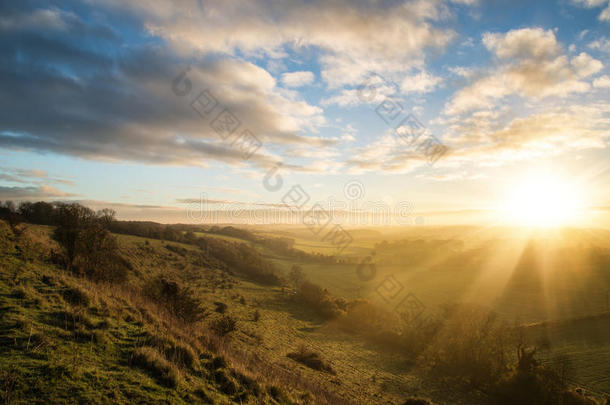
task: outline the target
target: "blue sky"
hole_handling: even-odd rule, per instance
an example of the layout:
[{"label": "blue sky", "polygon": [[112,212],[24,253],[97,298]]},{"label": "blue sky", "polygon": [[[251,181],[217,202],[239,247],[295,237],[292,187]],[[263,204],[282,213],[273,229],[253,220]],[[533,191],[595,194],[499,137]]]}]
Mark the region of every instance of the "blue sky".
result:
[{"label": "blue sky", "polygon": [[[185,1],[175,5],[160,1],[103,1],[8,1],[0,5],[0,200],[76,200],[95,207],[112,206],[120,217],[182,222],[186,205],[203,195],[222,204],[280,204],[285,190],[270,191],[261,183],[266,173],[281,162],[280,173],[287,187],[298,183],[310,196],[310,201],[346,200],[346,184],[358,182],[367,201],[408,202],[419,211],[492,209],[500,204],[510,186],[533,173],[549,173],[587,193],[587,205],[602,206],[610,203],[606,185],[610,120],[610,5],[607,0],[523,1],[444,0],[428,1],[279,1],[225,2]],[[378,113],[380,107],[401,104],[400,117],[415,117],[424,126],[417,139],[433,139],[447,151],[438,157],[403,141],[414,127],[388,125]],[[218,134],[212,122],[224,109],[241,124],[230,134]],[[218,106],[203,119],[191,105],[206,88]],[[189,92],[182,96],[173,91],[173,80],[188,67]],[[375,97],[362,99],[362,88],[375,90]],[[242,149],[237,139],[249,141]]]}]

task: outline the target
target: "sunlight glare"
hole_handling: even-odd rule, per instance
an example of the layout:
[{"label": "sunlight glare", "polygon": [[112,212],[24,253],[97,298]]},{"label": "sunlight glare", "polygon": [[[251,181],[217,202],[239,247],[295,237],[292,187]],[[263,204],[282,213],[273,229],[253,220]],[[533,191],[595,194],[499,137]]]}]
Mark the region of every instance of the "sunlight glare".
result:
[{"label": "sunlight glare", "polygon": [[504,204],[503,211],[506,220],[513,224],[529,226],[549,227],[561,226],[571,224],[576,221],[583,207],[583,192],[570,183],[559,178],[550,176],[529,177],[519,182],[509,191],[509,195]]}]

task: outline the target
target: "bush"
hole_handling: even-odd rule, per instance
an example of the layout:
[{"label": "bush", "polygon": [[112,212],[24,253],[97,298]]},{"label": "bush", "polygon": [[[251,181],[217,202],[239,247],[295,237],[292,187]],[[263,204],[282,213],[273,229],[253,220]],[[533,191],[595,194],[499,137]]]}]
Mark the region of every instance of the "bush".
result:
[{"label": "bush", "polygon": [[227,335],[232,332],[236,330],[237,324],[236,320],[230,316],[224,316],[210,322],[210,329],[217,335],[222,337]]},{"label": "bush", "polygon": [[143,291],[146,296],[156,303],[163,306],[169,312],[184,322],[189,323],[197,322],[203,319],[207,316],[207,312],[199,300],[189,288],[184,288],[174,281],[170,281],[162,277],[158,277],[149,281],[144,287]]},{"label": "bush", "polygon": [[148,333],[147,331],[144,341],[146,346],[151,346],[155,348],[164,355],[167,360],[181,367],[189,368],[191,370],[195,368],[197,361],[197,355],[190,345],[177,340],[171,337],[164,337],[154,334]]},{"label": "bush", "polygon": [[345,306],[345,315],[341,317],[339,325],[343,330],[354,333],[378,334],[382,331],[395,327],[397,321],[393,315],[388,311],[363,299],[356,299]]},{"label": "bush", "polygon": [[144,346],[136,348],[132,354],[131,359],[132,364],[147,371],[163,385],[172,388],[176,387],[179,382],[179,375],[175,367],[160,355],[158,351],[151,347]]},{"label": "bush", "polygon": [[288,396],[283,389],[278,387],[274,385],[267,387],[267,392],[273,399],[279,403],[283,404],[284,403],[290,403],[289,397]]},{"label": "bush", "polygon": [[468,383],[478,387],[487,386],[496,382],[509,369],[510,347],[509,343],[510,329],[498,319],[496,315],[479,306],[462,304],[446,308],[443,325],[434,339],[434,344],[429,347],[427,355],[433,372],[446,376],[459,378]]},{"label": "bush", "polygon": [[279,285],[281,281],[277,274],[273,265],[268,261],[254,248],[244,243],[232,243],[213,238],[199,238],[197,243],[204,251],[208,251],[217,259],[227,264],[230,268],[253,280],[270,285]]},{"label": "bush", "polygon": [[318,285],[304,280],[299,286],[296,296],[296,299],[309,306],[321,316],[326,319],[332,319],[337,317],[343,313],[337,302],[329,293],[329,292]]},{"label": "bush", "polygon": [[288,353],[287,357],[292,359],[306,366],[315,370],[327,372],[332,374],[336,374],[332,368],[328,363],[324,362],[320,354],[301,345],[296,352]]},{"label": "bush", "polygon": [[224,314],[228,308],[227,304],[226,304],[222,302],[214,302],[215,308],[215,312],[219,313]]},{"label": "bush", "polygon": [[520,361],[516,368],[501,379],[494,389],[501,405],[507,404],[542,405],[562,404],[567,405],[597,405],[597,401],[586,396],[582,390],[570,391],[564,378],[553,368],[539,365],[533,357],[535,350],[527,352],[522,350],[529,355],[525,357],[527,365],[524,365],[523,355],[520,355]]},{"label": "bush", "polygon": [[87,293],[81,289],[77,287],[68,287],[61,291],[61,294],[65,301],[72,305],[88,306],[90,302],[90,299]]}]

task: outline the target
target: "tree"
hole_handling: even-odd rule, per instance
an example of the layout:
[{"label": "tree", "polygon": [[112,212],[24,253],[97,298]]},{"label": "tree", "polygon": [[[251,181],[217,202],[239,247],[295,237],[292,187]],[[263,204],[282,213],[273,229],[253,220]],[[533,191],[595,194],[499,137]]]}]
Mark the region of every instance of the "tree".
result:
[{"label": "tree", "polygon": [[98,210],[97,215],[102,225],[105,229],[109,229],[113,222],[115,221],[116,211],[115,211],[111,209],[105,208],[99,211]]},{"label": "tree", "polygon": [[305,277],[301,266],[296,264],[291,267],[291,270],[288,276],[289,279],[295,287],[297,287],[304,281]]},{"label": "tree", "polygon": [[21,203],[18,210],[20,215],[23,217],[26,222],[45,225],[53,225],[55,221],[55,216],[56,210],[53,204],[41,201],[35,203],[27,202]]},{"label": "tree", "polygon": [[61,204],[58,206],[57,221],[57,227],[54,233],[54,239],[63,247],[66,257],[66,265],[68,269],[72,271],[76,257],[85,249],[85,233],[88,232],[92,238],[92,233],[88,228],[95,226],[96,216],[92,210],[79,204]]},{"label": "tree", "polygon": [[78,204],[59,204],[57,210],[57,227],[54,233],[54,238],[64,250],[67,270],[83,273],[94,279],[112,281],[118,281],[124,278],[126,274],[126,263],[118,254],[118,246],[115,239],[105,227],[114,216],[114,212],[110,210],[102,210],[97,214],[90,209]]}]

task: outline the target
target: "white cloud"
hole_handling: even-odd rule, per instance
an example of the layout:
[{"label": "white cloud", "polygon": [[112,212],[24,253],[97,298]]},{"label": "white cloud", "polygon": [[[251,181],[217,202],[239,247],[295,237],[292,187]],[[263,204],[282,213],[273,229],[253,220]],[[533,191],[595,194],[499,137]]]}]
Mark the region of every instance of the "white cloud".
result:
[{"label": "white cloud", "polygon": [[494,52],[501,59],[515,58],[520,60],[543,59],[549,59],[559,54],[561,50],[559,45],[552,30],[543,30],[539,28],[524,28],[526,29],[512,30],[505,34],[493,33],[487,33],[483,35],[483,43],[489,50]]},{"label": "white cloud", "polygon": [[610,21],[610,2],[607,0],[572,0],[572,2],[578,5],[588,8],[594,8],[606,5],[606,8],[602,11],[598,17],[599,21]]},{"label": "white cloud", "polygon": [[573,0],[573,2],[579,5],[589,8],[598,7],[605,4],[608,0]]},{"label": "white cloud", "polygon": [[610,88],[610,76],[606,75],[604,75],[594,80],[593,85],[594,87],[599,88]]},{"label": "white cloud", "polygon": [[[401,72],[423,65],[426,48],[437,49],[445,47],[455,35],[451,29],[437,26],[438,22],[450,17],[450,10],[445,1],[414,0],[372,4],[345,0],[337,0],[332,2],[299,0],[295,1],[267,0],[207,2],[202,8],[197,0],[186,0],[169,6],[162,0],[134,1],[127,6],[117,0],[105,0],[117,7],[130,7],[144,18],[146,28],[152,33],[164,38],[177,49],[187,53],[194,51],[234,54],[238,51],[246,55],[271,55],[275,57],[284,55],[284,47],[299,49],[306,47],[314,47],[320,50],[321,76],[331,88],[357,84],[367,72]],[[461,0],[462,4],[473,2]]]},{"label": "white cloud", "polygon": [[610,3],[602,12],[599,17],[600,20],[605,21],[610,21]]},{"label": "white cloud", "polygon": [[494,107],[498,101],[510,95],[516,95],[534,100],[538,100],[551,96],[563,97],[573,93],[583,93],[590,89],[590,83],[580,80],[603,69],[603,64],[585,53],[580,54],[571,60],[564,54],[552,31],[538,28],[528,28],[510,31],[505,34],[483,34],[484,45],[498,57],[498,66],[472,84],[456,92],[445,108],[445,113],[450,115],[461,114],[471,110]]},{"label": "white cloud", "polygon": [[290,87],[299,87],[310,84],[314,81],[314,74],[309,71],[295,71],[297,72],[284,73],[282,76],[282,82],[285,86]]},{"label": "white cloud", "polygon": [[610,53],[610,38],[605,37],[601,37],[601,38],[595,40],[588,44],[588,48],[608,53]]},{"label": "white cloud", "polygon": [[427,72],[423,71],[415,75],[410,76],[406,76],[402,81],[400,85],[401,91],[404,93],[427,93],[434,90],[442,81],[442,78],[430,74]]},{"label": "white cloud", "polygon": [[576,57],[572,59],[571,63],[574,68],[577,75],[582,78],[587,77],[596,73],[603,69],[603,64],[599,61],[593,58],[589,55],[583,52]]},{"label": "white cloud", "polygon": [[466,163],[478,163],[487,166],[499,166],[507,163],[544,156],[555,155],[576,150],[605,147],[610,133],[610,123],[605,116],[610,110],[610,104],[604,103],[585,105],[574,104],[568,107],[551,107],[539,112],[516,118],[510,118],[497,112],[478,112],[463,118],[456,118],[442,138],[453,146],[452,152],[447,159]]}]

